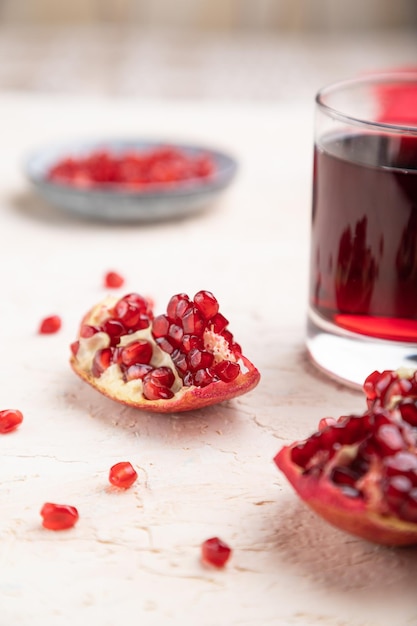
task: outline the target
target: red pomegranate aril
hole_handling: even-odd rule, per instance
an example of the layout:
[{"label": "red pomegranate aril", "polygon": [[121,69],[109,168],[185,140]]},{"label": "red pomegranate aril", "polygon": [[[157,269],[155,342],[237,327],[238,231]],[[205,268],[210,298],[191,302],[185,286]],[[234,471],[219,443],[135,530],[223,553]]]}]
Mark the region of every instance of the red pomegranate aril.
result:
[{"label": "red pomegranate aril", "polygon": [[219,568],[221,568],[225,566],[231,555],[232,551],[228,545],[218,537],[213,537],[203,541],[201,548],[201,558],[204,563]]},{"label": "red pomegranate aril", "polygon": [[171,343],[176,346],[180,346],[183,338],[184,332],[182,327],[174,323],[170,325],[167,335],[167,338],[170,342]]},{"label": "red pomegranate aril", "polygon": [[396,475],[389,478],[384,488],[384,492],[388,503],[396,512],[402,504],[413,487],[412,481],[406,476],[400,475]]},{"label": "red pomegranate aril", "polygon": [[0,434],[6,434],[15,430],[19,427],[23,420],[23,415],[20,410],[12,409],[6,409],[0,411]]},{"label": "red pomegranate aril", "polygon": [[193,377],[194,381],[194,384],[199,387],[204,387],[212,383],[213,381],[213,376],[209,370],[207,369],[200,369],[195,372]]},{"label": "red pomegranate aril", "polygon": [[213,364],[214,360],[214,355],[211,353],[204,350],[192,349],[187,356],[187,361],[189,366],[192,371],[196,371],[200,369],[210,368]]},{"label": "red pomegranate aril", "polygon": [[167,400],[173,398],[174,394],[172,390],[166,386],[162,385],[154,381],[149,375],[144,378],[143,385],[143,394],[146,399],[151,400]]},{"label": "red pomegranate aril", "polygon": [[398,409],[401,415],[402,419],[412,426],[417,428],[417,407],[416,403],[408,399],[398,406]]},{"label": "red pomegranate aril", "polygon": [[170,321],[166,315],[158,315],[153,319],[152,324],[152,333],[155,338],[162,338],[167,336],[170,325]]},{"label": "red pomegranate aril", "polygon": [[220,313],[217,313],[210,321],[210,325],[214,332],[220,334],[224,332],[226,328],[229,323],[227,319]]},{"label": "red pomegranate aril", "polygon": [[70,346],[71,353],[75,356],[77,355],[79,349],[80,343],[78,340],[71,343]]},{"label": "red pomegranate aril", "polygon": [[203,349],[203,338],[195,335],[184,334],[182,341],[182,348],[186,353],[190,352],[193,348],[199,349]]},{"label": "red pomegranate aril", "polygon": [[128,383],[128,381],[142,379],[153,370],[153,366],[146,364],[134,364],[124,369],[124,378]]},{"label": "red pomegranate aril", "polygon": [[151,372],[150,377],[153,382],[165,386],[170,387],[174,384],[175,380],[175,376],[173,371],[169,367],[165,366],[160,367],[156,368]]},{"label": "red pomegranate aril", "polygon": [[384,466],[387,476],[392,476],[398,474],[405,475],[411,477],[417,473],[417,454],[405,451],[400,451],[394,455],[386,457],[384,460]]},{"label": "red pomegranate aril", "polygon": [[138,363],[145,364],[149,364],[151,360],[153,352],[152,345],[148,341],[144,340],[139,340],[125,346],[121,350],[121,361],[123,365],[128,366]]},{"label": "red pomegranate aril", "polygon": [[140,306],[134,302],[130,302],[125,299],[121,299],[116,305],[114,311],[115,317],[123,324],[125,328],[132,330],[138,330],[149,326],[149,319],[143,312]]},{"label": "red pomegranate aril", "polygon": [[397,426],[393,424],[384,424],[380,426],[375,435],[375,439],[380,450],[383,455],[389,455],[404,449],[405,447],[405,442],[403,436]]},{"label": "red pomegranate aril", "polygon": [[119,321],[114,319],[109,319],[104,322],[102,326],[103,331],[108,334],[110,338],[110,342],[113,346],[118,344],[121,336],[126,334],[126,329],[123,324]]},{"label": "red pomegranate aril", "polygon": [[83,324],[80,329],[80,337],[83,338],[88,338],[100,331],[100,328],[96,326],[85,324]]},{"label": "red pomegranate aril", "polygon": [[184,293],[181,293],[171,297],[167,307],[167,315],[171,320],[175,321],[182,318],[185,312],[192,307],[188,295]]},{"label": "red pomegranate aril", "polygon": [[46,529],[57,531],[69,529],[75,525],[79,518],[78,512],[76,508],[70,505],[50,503],[49,502],[44,504],[40,512],[43,519],[42,524]]},{"label": "red pomegranate aril", "polygon": [[200,312],[193,308],[186,312],[182,320],[184,334],[191,334],[199,336],[202,336],[205,329],[205,322]]},{"label": "red pomegranate aril", "polygon": [[176,349],[168,339],[164,337],[161,337],[156,339],[156,343],[160,348],[162,350],[168,354],[171,355]]},{"label": "red pomegranate aril", "polygon": [[106,273],[104,280],[105,287],[110,288],[119,288],[123,286],[125,281],[124,277],[120,274],[114,271],[110,271]]},{"label": "red pomegranate aril", "polygon": [[110,366],[112,359],[112,350],[109,348],[105,348],[97,351],[93,359],[92,368],[92,372],[93,376],[97,377],[97,378],[101,376],[104,371]]},{"label": "red pomegranate aril", "polygon": [[184,375],[188,370],[188,364],[186,355],[184,353],[177,349],[171,354],[171,357],[176,368],[180,375]]},{"label": "red pomegranate aril", "polygon": [[62,323],[60,316],[56,315],[52,315],[43,319],[40,324],[39,329],[39,334],[53,334],[57,332],[61,329]]},{"label": "red pomegranate aril", "polygon": [[130,488],[138,478],[138,474],[130,462],[123,461],[116,464],[111,467],[109,473],[109,482],[114,486],[119,488],[126,489]]},{"label": "red pomegranate aril", "polygon": [[413,522],[417,522],[417,488],[413,488],[409,493],[407,498],[403,504],[401,508],[401,515],[403,519]]},{"label": "red pomegranate aril", "polygon": [[219,305],[215,297],[211,292],[202,290],[197,293],[194,297],[194,302],[196,306],[202,314],[205,319],[208,320],[214,317],[218,313],[219,309]]},{"label": "red pomegranate aril", "polygon": [[238,363],[229,361],[230,360],[225,360],[219,362],[214,365],[212,369],[215,375],[221,380],[225,382],[230,382],[236,379],[240,372],[240,367]]}]

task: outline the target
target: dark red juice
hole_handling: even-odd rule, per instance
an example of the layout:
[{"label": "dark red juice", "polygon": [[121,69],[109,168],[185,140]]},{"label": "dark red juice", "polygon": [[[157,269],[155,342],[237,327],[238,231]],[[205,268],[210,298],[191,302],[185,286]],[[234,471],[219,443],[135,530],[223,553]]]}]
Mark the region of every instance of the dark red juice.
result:
[{"label": "dark red juice", "polygon": [[415,342],[417,338],[417,137],[370,133],[332,137],[315,149],[310,291],[310,305],[313,311],[325,320],[352,332],[396,341]]}]

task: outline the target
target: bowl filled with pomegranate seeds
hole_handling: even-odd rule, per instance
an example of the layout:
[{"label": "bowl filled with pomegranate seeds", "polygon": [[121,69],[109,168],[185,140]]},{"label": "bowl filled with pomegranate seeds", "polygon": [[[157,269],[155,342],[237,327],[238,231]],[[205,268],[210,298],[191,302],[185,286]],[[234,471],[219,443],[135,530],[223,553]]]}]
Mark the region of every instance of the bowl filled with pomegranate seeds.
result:
[{"label": "bowl filled with pomegranate seeds", "polygon": [[129,140],[108,140],[65,143],[46,146],[31,154],[26,161],[26,174],[37,190],[49,204],[85,218],[112,221],[152,221],[182,217],[204,210],[213,204],[234,178],[237,170],[237,161],[231,156],[221,151],[196,145]]}]

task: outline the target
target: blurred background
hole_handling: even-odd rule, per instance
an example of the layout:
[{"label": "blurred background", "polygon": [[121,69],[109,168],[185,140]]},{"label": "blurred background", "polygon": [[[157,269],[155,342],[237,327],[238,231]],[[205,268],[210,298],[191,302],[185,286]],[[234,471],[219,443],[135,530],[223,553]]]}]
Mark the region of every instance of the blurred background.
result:
[{"label": "blurred background", "polygon": [[114,96],[132,95],[145,97],[279,100],[308,97],[322,84],[350,76],[358,72],[412,65],[417,57],[417,3],[413,0],[351,0],[344,2],[328,0],[0,0],[0,89],[78,93],[96,93]]}]

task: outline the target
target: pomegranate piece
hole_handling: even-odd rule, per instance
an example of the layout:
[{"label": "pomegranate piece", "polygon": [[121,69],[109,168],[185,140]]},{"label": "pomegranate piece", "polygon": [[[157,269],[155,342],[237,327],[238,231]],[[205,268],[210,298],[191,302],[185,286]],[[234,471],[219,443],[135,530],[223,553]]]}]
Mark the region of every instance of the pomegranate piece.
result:
[{"label": "pomegranate piece", "polygon": [[39,334],[53,334],[57,332],[61,329],[62,323],[60,316],[56,315],[52,315],[47,317],[42,320],[39,326]]},{"label": "pomegranate piece", "polygon": [[197,293],[193,299],[183,293],[174,295],[169,301],[165,312],[155,316],[150,301],[137,293],[130,293],[118,299],[110,297],[94,306],[82,320],[77,339],[71,345],[71,365],[79,376],[99,391],[115,400],[140,409],[165,413],[192,410],[218,403],[250,391],[257,385],[260,377],[258,370],[243,354],[228,328],[228,321],[219,311],[219,304],[212,293],[204,290]]},{"label": "pomegranate piece", "polygon": [[69,529],[75,525],[79,518],[78,512],[76,508],[70,505],[50,503],[49,502],[44,504],[40,512],[42,518],[42,525],[47,529],[56,531]]},{"label": "pomegranate piece", "polygon": [[274,460],[279,469],[283,472],[300,497],[315,511],[333,525],[352,534],[376,543],[395,546],[417,544],[417,430],[413,422],[404,417],[403,407],[417,402],[415,373],[384,372],[371,374],[365,381],[364,389],[369,409],[362,414],[343,416],[336,420],[329,418],[322,419],[316,432],[306,439],[284,447],[279,451]]},{"label": "pomegranate piece", "polygon": [[106,288],[112,288],[116,289],[121,287],[124,285],[125,281],[124,277],[120,274],[114,271],[110,271],[105,274],[104,280],[104,284]]},{"label": "pomegranate piece", "polygon": [[223,568],[231,556],[232,550],[228,545],[218,537],[213,537],[204,541],[201,546],[201,556],[203,563],[219,568]]},{"label": "pomegranate piece", "polygon": [[23,414],[19,410],[13,409],[6,409],[0,411],[0,434],[6,434],[15,430],[16,430],[23,420]]},{"label": "pomegranate piece", "polygon": [[130,462],[119,462],[111,467],[109,473],[109,482],[114,486],[123,489],[127,489],[131,487],[137,479],[138,476],[137,473],[133,467]]}]

